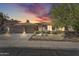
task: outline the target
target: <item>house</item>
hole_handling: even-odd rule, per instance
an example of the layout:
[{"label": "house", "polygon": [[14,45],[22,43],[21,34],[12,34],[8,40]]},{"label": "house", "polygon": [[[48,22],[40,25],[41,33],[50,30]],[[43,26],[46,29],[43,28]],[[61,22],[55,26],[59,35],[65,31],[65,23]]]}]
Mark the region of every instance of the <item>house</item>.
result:
[{"label": "house", "polygon": [[[23,33],[25,31],[27,33],[34,33],[36,31],[65,31],[65,28],[64,27],[60,28],[53,28],[52,23],[50,22],[43,22],[35,23],[31,23],[28,21],[24,22],[26,23],[20,23],[19,21],[13,20],[15,21],[11,20],[13,21],[7,21],[5,24],[6,30],[7,28],[7,32],[12,33]],[[73,29],[69,28],[70,31]]]}]

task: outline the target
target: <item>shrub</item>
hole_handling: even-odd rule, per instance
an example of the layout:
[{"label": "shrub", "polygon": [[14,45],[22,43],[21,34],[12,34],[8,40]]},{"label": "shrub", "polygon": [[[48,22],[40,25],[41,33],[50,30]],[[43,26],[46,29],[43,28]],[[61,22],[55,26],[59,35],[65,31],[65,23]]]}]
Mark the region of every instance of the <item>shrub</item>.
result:
[{"label": "shrub", "polygon": [[52,34],[60,34],[64,32],[61,31],[53,31]]}]

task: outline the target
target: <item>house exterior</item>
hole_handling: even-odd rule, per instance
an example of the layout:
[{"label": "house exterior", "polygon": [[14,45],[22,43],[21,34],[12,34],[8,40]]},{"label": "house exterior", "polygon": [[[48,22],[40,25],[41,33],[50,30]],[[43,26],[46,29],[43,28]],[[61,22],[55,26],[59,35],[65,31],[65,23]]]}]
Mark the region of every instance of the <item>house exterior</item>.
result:
[{"label": "house exterior", "polygon": [[23,32],[25,28],[25,32],[28,33],[34,33],[36,31],[52,31],[52,26],[47,24],[48,23],[33,23],[35,24],[31,23],[27,23],[29,24],[23,23],[16,23],[18,24],[10,25],[6,25],[6,28],[9,33],[23,33]]},{"label": "house exterior", "polygon": [[[54,30],[51,22],[45,22],[35,23],[31,23],[28,21],[24,23],[20,23],[17,21],[12,21],[14,20],[10,21],[7,21],[4,26],[6,28],[6,32],[13,33],[23,33],[25,31],[27,33],[34,33],[36,31],[65,31],[65,28],[64,27],[60,28],[54,28]],[[70,30],[68,31],[73,31],[72,27],[68,29]]]}]

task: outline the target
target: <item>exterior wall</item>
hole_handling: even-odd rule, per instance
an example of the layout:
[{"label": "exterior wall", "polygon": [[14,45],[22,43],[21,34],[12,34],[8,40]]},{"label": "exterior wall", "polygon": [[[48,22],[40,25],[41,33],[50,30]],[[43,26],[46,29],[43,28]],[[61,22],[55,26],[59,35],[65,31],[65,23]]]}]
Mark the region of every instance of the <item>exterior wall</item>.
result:
[{"label": "exterior wall", "polygon": [[16,25],[14,26],[10,26],[9,29],[9,33],[23,33],[23,26],[21,25]]},{"label": "exterior wall", "polygon": [[38,30],[38,27],[34,25],[7,25],[9,26],[5,26],[5,32],[2,33],[23,33],[25,29],[26,34],[27,33],[33,33]]},{"label": "exterior wall", "polygon": [[25,26],[25,32],[28,33],[33,33],[38,30],[37,26],[30,25],[26,25],[28,26]]},{"label": "exterior wall", "polygon": [[50,25],[48,25],[47,28],[48,31],[52,31],[52,26]]},{"label": "exterior wall", "polygon": [[57,30],[64,31],[65,31],[65,28],[63,27],[61,28],[60,28]]},{"label": "exterior wall", "polygon": [[38,26],[40,32],[41,31],[46,31],[47,30],[47,26],[46,25],[44,26]]}]

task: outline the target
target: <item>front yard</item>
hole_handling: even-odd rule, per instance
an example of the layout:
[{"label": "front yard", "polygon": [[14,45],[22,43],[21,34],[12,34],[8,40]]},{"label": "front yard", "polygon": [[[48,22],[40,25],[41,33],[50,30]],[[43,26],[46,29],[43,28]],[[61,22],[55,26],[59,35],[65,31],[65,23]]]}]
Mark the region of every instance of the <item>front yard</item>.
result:
[{"label": "front yard", "polygon": [[69,32],[67,36],[68,37],[65,37],[65,33],[63,32],[59,33],[50,33],[52,34],[46,33],[48,34],[44,33],[38,33],[32,36],[29,40],[33,40],[46,41],[71,41],[78,42],[79,40],[79,35],[77,33],[77,35],[72,32]]}]

